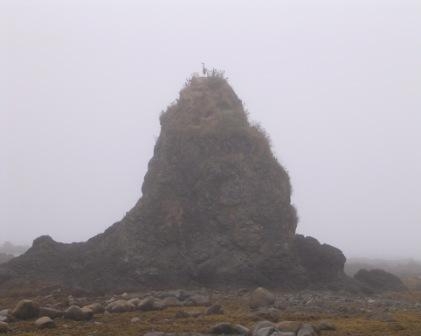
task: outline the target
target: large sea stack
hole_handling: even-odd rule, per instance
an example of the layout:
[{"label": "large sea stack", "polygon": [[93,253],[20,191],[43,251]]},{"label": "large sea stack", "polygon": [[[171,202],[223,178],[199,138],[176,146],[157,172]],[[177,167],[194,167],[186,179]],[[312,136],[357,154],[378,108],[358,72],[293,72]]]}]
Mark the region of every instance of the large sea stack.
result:
[{"label": "large sea stack", "polygon": [[157,141],[142,188],[142,197],[120,222],[114,224],[103,233],[83,243],[65,244],[56,242],[48,236],[37,238],[28,252],[0,267],[0,289],[27,282],[45,285],[55,285],[99,291],[122,289],[192,287],[196,286],[227,287],[262,285],[275,288],[340,287],[345,276],[343,272],[345,258],[339,249],[321,244],[313,238],[296,235],[297,219],[296,211],[291,202],[291,187],[288,174],[273,155],[266,134],[258,127],[250,124],[241,101],[226,80],[218,72],[206,77],[193,76],[181,91],[178,99],[161,116],[161,133]]}]

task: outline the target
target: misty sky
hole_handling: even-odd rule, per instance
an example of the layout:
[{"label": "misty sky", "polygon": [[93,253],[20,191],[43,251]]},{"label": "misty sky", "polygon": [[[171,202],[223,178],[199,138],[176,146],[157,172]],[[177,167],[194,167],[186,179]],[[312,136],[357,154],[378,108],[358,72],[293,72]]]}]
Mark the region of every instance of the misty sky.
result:
[{"label": "misty sky", "polygon": [[187,77],[205,62],[208,66],[223,69],[254,120],[260,122],[270,135],[276,155],[289,171],[294,191],[293,196],[300,218],[298,232],[317,237],[320,241],[338,246],[349,256],[421,258],[421,4],[420,0],[244,1],[126,1],[83,0],[43,1],[0,0],[0,241],[30,242],[39,235],[48,234],[57,240],[67,242],[85,240],[122,218],[141,196],[141,186],[159,129],[159,115],[177,96]]}]

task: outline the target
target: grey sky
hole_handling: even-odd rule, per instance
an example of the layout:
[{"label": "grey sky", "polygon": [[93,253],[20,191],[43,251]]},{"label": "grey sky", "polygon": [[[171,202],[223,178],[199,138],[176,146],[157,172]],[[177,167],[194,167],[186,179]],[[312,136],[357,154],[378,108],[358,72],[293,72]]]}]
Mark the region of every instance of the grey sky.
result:
[{"label": "grey sky", "polygon": [[294,190],[293,198],[300,216],[299,231],[340,247],[349,256],[402,257],[421,257],[421,4],[419,0],[309,1],[107,1],[101,0],[41,1],[0,0],[0,241],[29,242],[41,234],[50,234],[54,239],[67,242],[85,240],[119,220],[141,195],[141,186],[159,129],[158,114],[176,97],[186,78],[206,61],[207,66],[225,69],[232,85],[250,112],[252,119],[260,122],[272,138],[274,152],[290,173]]}]

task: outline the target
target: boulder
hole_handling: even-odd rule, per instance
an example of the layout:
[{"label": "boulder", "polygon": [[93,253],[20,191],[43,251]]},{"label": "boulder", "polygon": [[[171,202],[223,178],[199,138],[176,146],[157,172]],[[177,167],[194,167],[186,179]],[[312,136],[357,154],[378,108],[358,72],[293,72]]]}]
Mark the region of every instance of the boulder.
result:
[{"label": "boulder", "polygon": [[395,291],[400,292],[409,290],[407,288],[400,279],[400,278],[393,274],[380,269],[376,269],[370,270],[360,269],[353,277],[360,282],[365,287],[366,291],[371,292],[376,292]]},{"label": "boulder", "polygon": [[85,308],[91,309],[94,314],[100,314],[104,313],[105,310],[103,305],[99,303],[92,303],[92,304],[82,307]]},{"label": "boulder", "polygon": [[295,333],[301,328],[302,324],[302,322],[296,321],[283,321],[278,323],[277,322],[276,327],[277,329],[283,332],[291,332]]},{"label": "boulder", "polygon": [[268,306],[273,305],[275,302],[275,295],[268,290],[262,287],[258,287],[258,288],[254,290],[251,294],[250,299],[250,307],[252,308],[256,308]]},{"label": "boulder", "polygon": [[21,300],[12,311],[12,314],[15,318],[23,320],[31,319],[39,316],[39,313],[40,309],[37,303],[31,300]]},{"label": "boulder", "polygon": [[152,297],[149,297],[145,298],[138,304],[137,309],[143,311],[148,311],[157,310],[157,307],[155,299]]},{"label": "boulder", "polygon": [[51,318],[47,316],[42,316],[44,317],[38,318],[35,322],[35,324],[38,329],[46,329],[55,328],[56,326],[54,322]]},{"label": "boulder", "polygon": [[122,313],[132,311],[136,309],[136,307],[132,304],[125,300],[117,300],[107,305],[106,310],[107,312],[114,313]]},{"label": "boulder", "polygon": [[85,308],[81,308],[78,306],[74,305],[72,306],[71,306],[66,310],[64,314],[64,318],[77,321],[85,321],[90,320],[93,316],[93,312],[91,309],[84,307]]}]

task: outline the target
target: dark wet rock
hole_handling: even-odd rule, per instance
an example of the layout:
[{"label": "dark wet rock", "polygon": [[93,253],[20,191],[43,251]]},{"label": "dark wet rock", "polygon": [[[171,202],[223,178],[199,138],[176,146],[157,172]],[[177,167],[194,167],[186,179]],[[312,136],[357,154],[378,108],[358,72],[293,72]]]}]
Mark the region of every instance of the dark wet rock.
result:
[{"label": "dark wet rock", "polygon": [[250,296],[250,307],[253,308],[263,307],[273,305],[275,302],[275,295],[265,288],[259,287],[253,291]]},{"label": "dark wet rock", "polygon": [[296,235],[294,242],[294,246],[295,254],[298,256],[300,263],[305,269],[305,281],[310,286],[323,284],[332,286],[335,290],[335,284],[339,288],[345,286],[346,277],[344,274],[344,266],[346,259],[343,253],[338,249],[327,244],[320,244],[318,240],[312,237],[307,237],[300,235]]},{"label": "dark wet rock", "polygon": [[31,319],[39,316],[39,312],[40,310],[39,305],[35,302],[31,300],[21,300],[12,311],[12,314],[15,318],[23,320]]},{"label": "dark wet rock", "polygon": [[241,325],[236,325],[229,323],[224,322],[215,325],[211,328],[209,332],[210,334],[223,335],[248,335],[249,331],[249,329]]},{"label": "dark wet rock", "polygon": [[399,278],[393,274],[379,269],[368,270],[362,269],[357,272],[354,276],[355,279],[362,283],[365,289],[369,292],[374,292],[397,291],[407,291],[407,288]]},{"label": "dark wet rock", "polygon": [[55,328],[56,326],[55,322],[51,318],[47,316],[45,316],[38,318],[35,322],[35,326],[39,329],[48,329]]}]

